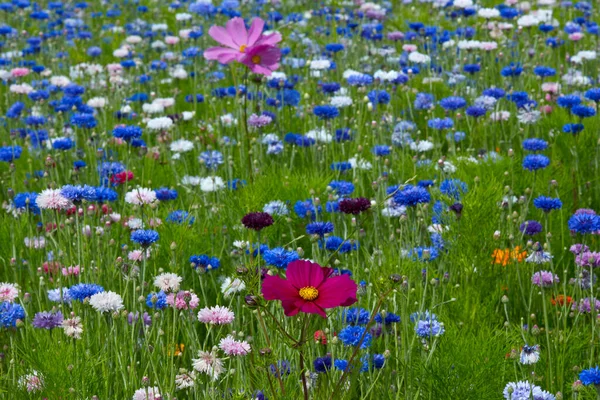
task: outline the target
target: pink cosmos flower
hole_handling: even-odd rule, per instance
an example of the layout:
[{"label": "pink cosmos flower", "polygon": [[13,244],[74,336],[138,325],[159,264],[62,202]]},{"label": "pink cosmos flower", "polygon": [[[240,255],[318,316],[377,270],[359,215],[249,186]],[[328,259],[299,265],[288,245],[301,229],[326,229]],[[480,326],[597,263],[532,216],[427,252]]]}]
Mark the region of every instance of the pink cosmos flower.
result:
[{"label": "pink cosmos flower", "polygon": [[209,30],[209,35],[216,41],[226,47],[211,47],[204,52],[204,57],[208,60],[216,60],[222,64],[226,64],[236,61],[240,62],[248,66],[253,72],[268,75],[280,65],[278,63],[281,56],[281,52],[275,45],[281,41],[281,35],[277,33],[263,36],[264,20],[257,18],[254,19],[248,31],[242,18],[236,17],[227,22],[226,27],[212,26]]},{"label": "pink cosmos flower", "polygon": [[318,264],[307,261],[298,260],[290,263],[287,268],[286,274],[287,280],[276,276],[267,276],[263,282],[262,293],[266,300],[281,300],[286,316],[293,316],[300,312],[318,314],[326,318],[324,309],[342,306],[350,306],[356,302],[357,284],[346,275],[331,277],[333,273],[333,268],[322,267]]},{"label": "pink cosmos flower", "polygon": [[279,68],[279,61],[281,57],[281,53],[280,49],[274,46],[262,44],[264,45],[253,46],[247,49],[240,59],[240,62],[248,67],[254,73],[270,76],[272,72]]}]

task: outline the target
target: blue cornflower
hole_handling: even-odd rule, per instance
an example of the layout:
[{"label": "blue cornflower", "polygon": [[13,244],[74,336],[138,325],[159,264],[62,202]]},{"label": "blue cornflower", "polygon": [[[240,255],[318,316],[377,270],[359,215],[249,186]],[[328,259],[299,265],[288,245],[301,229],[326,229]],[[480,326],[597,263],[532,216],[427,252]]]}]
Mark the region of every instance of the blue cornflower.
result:
[{"label": "blue cornflower", "polygon": [[36,203],[36,201],[38,194],[34,192],[29,193],[24,191],[23,193],[19,193],[14,197],[13,202],[17,209],[26,209],[36,215],[40,214],[40,210]]},{"label": "blue cornflower", "polygon": [[79,203],[84,200],[93,201],[96,199],[96,188],[88,185],[80,186],[82,185],[64,185],[61,189],[61,194],[68,199],[75,203]]},{"label": "blue cornflower", "polygon": [[596,115],[596,113],[595,108],[579,104],[581,105],[576,105],[571,108],[571,113],[576,116],[582,119],[585,118],[591,117]]},{"label": "blue cornflower", "polygon": [[481,68],[479,64],[465,64],[463,67],[463,71],[470,74],[474,74],[480,71]]},{"label": "blue cornflower", "polygon": [[462,141],[466,138],[466,133],[461,131],[457,131],[453,133],[451,132],[447,133],[446,138],[448,140],[453,140],[457,143],[461,142]]},{"label": "blue cornflower", "polygon": [[546,213],[548,213],[552,210],[561,209],[562,207],[562,201],[558,198],[553,198],[544,196],[540,196],[533,200],[533,203],[535,207],[542,210]]},{"label": "blue cornflower", "polygon": [[593,101],[598,102],[600,101],[600,88],[592,88],[586,91],[584,96],[585,98]]},{"label": "blue cornflower", "polygon": [[328,233],[332,233],[334,229],[334,224],[330,222],[312,222],[306,225],[306,230],[307,234],[323,236]]},{"label": "blue cornflower", "polygon": [[111,201],[116,201],[118,196],[116,192],[112,189],[107,187],[101,186],[99,186],[95,188],[95,196],[94,201],[101,203],[103,203],[108,201],[113,202]]},{"label": "blue cornflower", "polygon": [[335,43],[330,43],[325,46],[326,51],[336,53],[345,49],[343,44]]},{"label": "blue cornflower", "polygon": [[76,113],[71,117],[70,122],[71,124],[81,128],[91,129],[97,126],[97,122],[93,115],[86,113]]},{"label": "blue cornflower", "polygon": [[568,123],[563,126],[563,132],[566,133],[577,134],[584,130],[584,125],[580,123]]},{"label": "blue cornflower", "polygon": [[104,288],[102,286],[95,284],[80,283],[72,286],[68,290],[68,295],[70,299],[77,300],[81,302],[97,293],[104,292]]},{"label": "blue cornflower", "polygon": [[162,290],[157,293],[149,293],[146,298],[146,305],[151,308],[161,310],[167,307],[167,297],[164,291],[163,292]]},{"label": "blue cornflower", "polygon": [[465,107],[467,104],[466,100],[464,98],[457,96],[451,96],[440,100],[440,102],[439,103],[441,107],[448,111],[457,110]]},{"label": "blue cornflower", "polygon": [[597,365],[595,368],[589,368],[581,371],[579,375],[580,380],[585,386],[593,385],[600,386],[600,369]]},{"label": "blue cornflower", "polygon": [[301,97],[300,93],[296,90],[292,89],[284,89],[283,91],[279,91],[276,96],[276,100],[277,99],[281,105],[293,107],[298,106],[299,102],[300,104]]},{"label": "blue cornflower", "polygon": [[588,213],[580,213],[582,212],[574,214],[569,220],[568,223],[569,230],[579,233],[584,234],[592,233],[600,230],[600,217],[594,214]]},{"label": "blue cornflower", "polygon": [[82,86],[78,85],[74,83],[69,83],[68,85],[64,87],[63,92],[66,96],[71,97],[75,97],[83,95],[85,92],[85,88]]},{"label": "blue cornflower", "polygon": [[339,211],[339,201],[341,200],[331,200],[333,201],[328,201],[326,204],[326,211],[330,213],[340,212]]},{"label": "blue cornflower", "polygon": [[113,129],[112,133],[115,138],[119,138],[129,142],[133,139],[141,138],[142,134],[142,128],[138,126],[133,126],[121,125],[123,126],[118,126]]},{"label": "blue cornflower", "polygon": [[356,325],[365,325],[369,322],[370,318],[370,314],[368,310],[361,308],[351,308],[342,312],[342,317],[343,321],[347,324]]},{"label": "blue cornflower", "polygon": [[286,204],[284,202],[277,200],[267,203],[263,208],[263,212],[265,212],[271,215],[283,216],[289,214],[289,211]]},{"label": "blue cornflower", "polygon": [[326,83],[322,83],[321,86],[321,90],[325,93],[334,93],[340,90],[341,89],[341,85],[339,83],[335,82],[328,82]]},{"label": "blue cornflower", "polygon": [[17,303],[11,303],[6,301],[1,303],[0,304],[0,327],[10,328],[11,327],[16,327],[17,320],[24,320],[25,316],[25,311],[21,305]]},{"label": "blue cornflower", "polygon": [[406,185],[403,189],[398,191],[394,194],[393,199],[396,204],[408,207],[411,206],[416,206],[417,204],[430,202],[431,198],[430,194],[425,188],[417,187],[410,185]]},{"label": "blue cornflower", "polygon": [[5,162],[11,162],[17,159],[19,159],[22,153],[22,148],[19,146],[3,146],[5,147],[0,147],[0,161]]},{"label": "blue cornflower", "polygon": [[296,251],[286,251],[283,247],[280,247],[267,250],[261,254],[266,264],[280,268],[286,268],[289,263],[296,260],[300,258]]},{"label": "blue cornflower", "polygon": [[567,108],[571,108],[581,103],[581,98],[577,95],[564,95],[557,98],[557,105],[560,107]]},{"label": "blue cornflower", "polygon": [[367,96],[370,102],[374,105],[380,104],[384,104],[384,105],[389,103],[391,99],[390,95],[384,90],[374,90],[370,92],[369,92]]},{"label": "blue cornflower", "polygon": [[428,121],[428,127],[434,129],[440,130],[447,129],[451,129],[454,125],[454,121],[450,118],[433,118]]},{"label": "blue cornflower", "polygon": [[487,88],[489,89],[485,89],[482,93],[485,97],[486,96],[492,97],[498,100],[504,97],[506,93],[503,89],[499,88]]},{"label": "blue cornflower", "polygon": [[354,185],[350,182],[346,181],[331,181],[328,186],[332,188],[334,192],[340,196],[347,196],[353,193],[354,189],[355,189]]},{"label": "blue cornflower", "polygon": [[542,77],[542,78],[547,77],[555,76],[556,74],[556,70],[552,68],[544,66],[536,66],[533,71],[535,75]]},{"label": "blue cornflower", "polygon": [[487,113],[487,109],[483,107],[477,106],[470,106],[465,110],[466,115],[471,117],[476,118],[483,116]]},{"label": "blue cornflower", "polygon": [[440,322],[435,319],[427,319],[425,320],[420,320],[416,323],[415,327],[415,331],[418,336],[422,338],[430,338],[442,335],[445,331],[444,327]]},{"label": "blue cornflower", "polygon": [[351,86],[365,86],[369,85],[373,83],[373,78],[371,75],[365,74],[353,74],[347,78],[347,83]]},{"label": "blue cornflower", "polygon": [[314,369],[317,373],[324,373],[328,372],[329,369],[331,369],[331,365],[332,361],[331,356],[325,356],[323,357],[319,357],[315,359],[313,363]]},{"label": "blue cornflower", "polygon": [[379,312],[375,317],[375,321],[378,323],[384,323],[387,325],[393,323],[397,323],[401,321],[401,320],[400,316],[393,313],[386,313],[385,318],[382,318],[381,314]]},{"label": "blue cornflower", "polygon": [[373,147],[372,152],[375,155],[379,157],[383,157],[388,155],[392,152],[390,146],[384,145],[377,145]]},{"label": "blue cornflower", "polygon": [[461,200],[462,195],[468,191],[468,187],[466,183],[460,180],[456,179],[445,179],[440,185],[440,191],[447,196],[451,197],[457,201]]},{"label": "blue cornflower", "polygon": [[528,235],[532,236],[541,232],[543,229],[542,225],[537,221],[533,220],[530,220],[526,221],[520,225],[519,229],[524,235]]},{"label": "blue cornflower", "polygon": [[543,155],[539,154],[530,154],[525,157],[523,161],[523,168],[530,171],[536,171],[540,169],[546,168],[550,163],[549,158]]},{"label": "blue cornflower", "polygon": [[182,224],[186,222],[190,225],[195,221],[195,217],[191,216],[187,211],[180,210],[177,210],[170,212],[166,219],[167,222]]},{"label": "blue cornflower", "polygon": [[504,67],[501,71],[501,75],[505,77],[513,77],[521,75],[523,68],[522,68],[520,63],[514,64],[516,63],[510,63],[509,66]]},{"label": "blue cornflower", "polygon": [[160,236],[155,230],[140,230],[142,229],[132,232],[130,237],[131,241],[135,242],[143,247],[147,247],[158,240]]},{"label": "blue cornflower", "polygon": [[[204,255],[194,255],[190,256],[189,261],[192,265],[194,269],[200,268],[204,271],[209,270],[216,269],[220,267],[220,261],[217,257],[212,257],[202,254]],[[261,244],[261,254],[263,254],[265,250],[264,251]]]},{"label": "blue cornflower", "polygon": [[177,198],[178,194],[176,190],[164,187],[162,188],[156,189],[155,192],[156,196],[159,201],[164,201],[173,200]]},{"label": "blue cornflower", "polygon": [[322,208],[319,204],[315,209],[312,199],[309,199],[305,201],[297,201],[294,206],[294,211],[300,218],[304,218],[308,216],[313,220],[315,219],[316,215],[322,213]]},{"label": "blue cornflower", "polygon": [[374,354],[372,358],[372,364],[375,369],[382,369],[385,363],[385,356],[382,354]]},{"label": "blue cornflower", "polygon": [[223,164],[224,160],[222,153],[213,149],[212,151],[208,151],[202,152],[199,158],[200,162],[204,164],[208,169],[216,170],[220,164]]},{"label": "blue cornflower", "polygon": [[320,119],[332,119],[338,116],[339,116],[339,111],[336,107],[328,105],[320,105],[322,106],[317,106],[313,108],[313,114],[316,116]]},{"label": "blue cornflower", "polygon": [[97,57],[101,55],[102,51],[100,47],[94,46],[92,46],[87,49],[86,54],[91,57]]},{"label": "blue cornflower", "polygon": [[532,138],[530,139],[525,139],[522,144],[524,150],[529,151],[535,152],[544,150],[548,147],[548,143],[545,140],[536,138]]},{"label": "blue cornflower", "polygon": [[360,344],[360,349],[365,349],[371,345],[372,338],[371,334],[367,332],[365,327],[361,326],[353,326],[349,325],[344,328],[339,332],[338,337],[342,342],[346,346],[357,346]]},{"label": "blue cornflower", "polygon": [[343,359],[335,359],[334,364],[335,368],[341,371],[347,371],[348,367],[348,361]]},{"label": "blue cornflower", "polygon": [[340,172],[346,171],[352,169],[352,164],[349,162],[333,162],[330,166],[331,169],[335,171],[342,171]]},{"label": "blue cornflower", "polygon": [[433,108],[434,96],[428,93],[424,93],[420,92],[421,93],[417,93],[416,98],[414,102],[414,108],[417,110],[425,110]]},{"label": "blue cornflower", "polygon": [[18,101],[16,102],[10,106],[6,113],[6,117],[9,118],[14,119],[19,117],[24,109],[25,109],[25,104],[22,102]]},{"label": "blue cornflower", "polygon": [[329,236],[325,241],[325,248],[330,251],[337,251],[341,254],[347,253],[358,248],[358,245],[355,241],[354,243],[348,240],[345,240],[340,237],[334,236]]},{"label": "blue cornflower", "polygon": [[413,260],[418,261],[430,262],[436,259],[439,255],[439,251],[437,247],[426,247],[418,246],[420,247],[415,247],[408,252],[408,257],[412,258]]},{"label": "blue cornflower", "polygon": [[72,148],[75,144],[75,142],[70,138],[64,137],[62,138],[58,138],[52,141],[52,145],[53,149],[58,150],[68,150]]}]

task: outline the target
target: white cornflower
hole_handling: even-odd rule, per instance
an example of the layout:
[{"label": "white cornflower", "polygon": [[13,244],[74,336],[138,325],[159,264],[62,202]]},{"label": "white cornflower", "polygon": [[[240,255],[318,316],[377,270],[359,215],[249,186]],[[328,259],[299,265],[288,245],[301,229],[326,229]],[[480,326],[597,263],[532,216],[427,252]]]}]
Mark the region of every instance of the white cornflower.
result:
[{"label": "white cornflower", "polygon": [[180,287],[180,283],[182,282],[182,278],[176,274],[172,273],[163,273],[155,277],[154,281],[154,285],[161,290],[165,292],[174,292],[178,291]]},{"label": "white cornflower", "polygon": [[221,286],[221,290],[225,297],[229,297],[234,294],[243,291],[246,287],[245,283],[238,278],[232,279],[228,277],[223,281]]},{"label": "white cornflower", "polygon": [[157,117],[159,118],[154,118],[149,120],[147,123],[147,127],[152,130],[164,130],[168,129],[173,125],[173,121],[170,118],[166,117]]},{"label": "white cornflower", "polygon": [[124,307],[122,299],[120,295],[111,291],[106,292],[102,292],[94,294],[90,297],[89,304],[97,311],[102,313],[107,312],[111,312],[118,311]]},{"label": "white cornflower", "polygon": [[204,373],[210,376],[215,380],[217,380],[220,374],[224,372],[224,369],[222,360],[218,358],[215,351],[208,352],[200,351],[198,353],[198,358],[192,360],[193,362],[193,368],[200,373]]},{"label": "white cornflower", "polygon": [[215,176],[216,177],[211,177],[201,178],[200,181],[200,187],[201,191],[206,192],[212,192],[217,191],[224,188],[225,184],[222,178]]},{"label": "white cornflower", "polygon": [[146,188],[138,188],[126,193],[125,197],[125,201],[130,204],[139,205],[143,205],[150,204],[156,201],[156,194],[154,190]]}]

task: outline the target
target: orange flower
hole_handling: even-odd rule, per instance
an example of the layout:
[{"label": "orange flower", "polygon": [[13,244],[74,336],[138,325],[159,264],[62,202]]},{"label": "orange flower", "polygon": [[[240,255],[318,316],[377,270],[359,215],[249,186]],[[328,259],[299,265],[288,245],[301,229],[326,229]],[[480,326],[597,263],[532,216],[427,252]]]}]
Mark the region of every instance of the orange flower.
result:
[{"label": "orange flower", "polygon": [[[185,346],[184,344],[174,344],[174,356],[178,356],[182,355],[184,350]],[[171,354],[170,350],[169,352],[168,350],[168,356],[172,355]]]},{"label": "orange flower", "polygon": [[517,246],[512,250],[508,249],[495,249],[491,255],[493,259],[492,264],[500,264],[504,267],[514,261],[522,262],[527,256],[527,251],[521,251],[521,246]]},{"label": "orange flower", "polygon": [[553,305],[558,305],[562,306],[566,304],[572,304],[573,302],[573,300],[571,296],[567,296],[560,294],[562,295],[555,296],[557,297],[551,299],[552,306]]}]

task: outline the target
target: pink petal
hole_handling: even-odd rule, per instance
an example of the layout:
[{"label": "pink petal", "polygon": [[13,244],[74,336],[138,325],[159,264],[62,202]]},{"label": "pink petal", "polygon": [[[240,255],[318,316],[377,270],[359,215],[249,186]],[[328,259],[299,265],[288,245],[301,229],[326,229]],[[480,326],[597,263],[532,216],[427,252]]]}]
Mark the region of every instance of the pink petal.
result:
[{"label": "pink petal", "polygon": [[260,18],[255,18],[252,22],[248,34],[248,40],[247,45],[250,46],[254,45],[261,37],[264,27],[264,22],[265,21]]},{"label": "pink petal", "polygon": [[231,48],[236,49],[240,49],[232,39],[231,36],[228,32],[224,27],[217,26],[213,26],[209,29],[208,33],[213,39],[219,43]]},{"label": "pink petal", "polygon": [[286,273],[286,277],[291,285],[297,289],[300,289],[307,286],[312,286],[316,288],[322,283],[325,277],[325,272],[320,265],[309,261],[297,260],[288,264]]},{"label": "pink petal", "polygon": [[296,301],[282,301],[282,307],[284,308],[284,312],[286,316],[290,317],[296,315],[300,311],[300,307],[297,306]]},{"label": "pink petal", "polygon": [[293,287],[288,281],[277,276],[267,276],[264,280],[262,284],[262,294],[266,300],[280,300],[289,301],[291,300],[295,301],[299,299],[299,295],[298,290]]},{"label": "pink petal", "polygon": [[357,300],[356,296],[357,288],[357,284],[346,275],[342,275],[327,279],[326,279],[320,287],[318,287],[319,294],[315,302],[320,308],[332,308],[340,306],[348,306],[354,304]]},{"label": "pink petal", "polygon": [[313,302],[305,302],[300,309],[303,313],[316,314],[318,314],[325,318],[327,317],[327,316],[324,310],[315,303]]},{"label": "pink petal", "polygon": [[226,29],[228,33],[232,40],[238,48],[243,45],[247,45],[248,38],[248,34],[243,18],[235,17],[227,22]]},{"label": "pink petal", "polygon": [[278,43],[282,40],[282,38],[281,34],[277,33],[273,33],[271,34],[262,36],[255,45],[268,45],[273,46]]},{"label": "pink petal", "polygon": [[205,59],[210,60],[216,60],[223,64],[227,64],[238,59],[242,55],[239,51],[227,48],[219,47],[212,47],[208,49],[203,53]]},{"label": "pink petal", "polygon": [[246,64],[253,73],[262,75],[269,76],[272,74],[273,70],[270,69],[259,64],[254,64],[248,65]]}]

